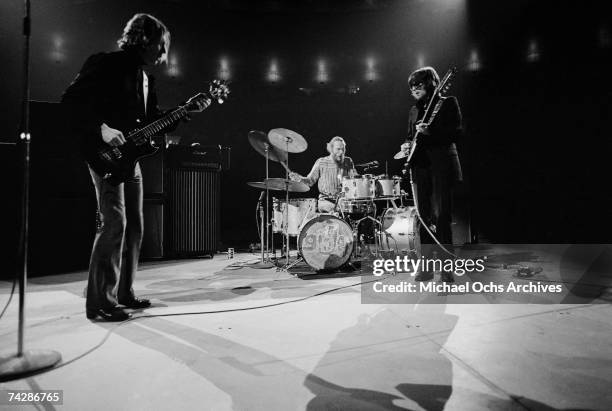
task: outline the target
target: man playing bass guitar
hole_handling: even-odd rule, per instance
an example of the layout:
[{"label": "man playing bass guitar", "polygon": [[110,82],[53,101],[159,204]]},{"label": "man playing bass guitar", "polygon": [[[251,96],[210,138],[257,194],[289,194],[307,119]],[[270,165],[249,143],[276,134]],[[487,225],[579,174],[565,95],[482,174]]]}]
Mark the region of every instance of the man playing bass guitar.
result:
[{"label": "man playing bass guitar", "polygon": [[[411,109],[409,115],[408,132],[406,141],[401,147],[402,151],[409,152],[418,131],[418,144],[411,160],[407,165],[410,169],[416,188],[416,195],[420,214],[442,244],[452,245],[451,219],[452,203],[452,189],[454,183],[462,181],[462,172],[455,142],[462,132],[462,118],[457,99],[452,97],[432,96],[441,79],[433,67],[423,67],[410,74],[408,81],[411,93],[416,103]],[[431,122],[423,117],[432,97],[436,100],[432,102],[432,107],[442,100],[435,118]],[[422,272],[416,275],[416,281],[425,281],[434,277],[431,272]],[[443,272],[442,281],[453,281],[452,274]],[[423,252],[427,256],[428,252]]]},{"label": "man playing bass guitar", "polygon": [[[150,306],[149,300],[136,298],[132,285],[137,268],[143,232],[143,194],[141,170],[138,163],[127,165],[125,178],[121,181],[113,181],[105,175],[95,171],[91,155],[92,151],[107,150],[127,146],[127,132],[137,118],[153,120],[163,115],[158,110],[154,79],[143,70],[143,66],[159,64],[166,61],[170,42],[170,33],[161,21],[149,14],[137,14],[128,21],[118,42],[121,51],[95,54],[88,58],[78,75],[62,96],[62,102],[69,112],[72,132],[78,136],[82,154],[87,161],[96,193],[100,222],[91,253],[86,300],[86,318],[107,321],[123,321],[131,316],[118,305],[128,308],[144,308]],[[190,106],[190,111],[202,111],[211,100],[201,100]]]}]

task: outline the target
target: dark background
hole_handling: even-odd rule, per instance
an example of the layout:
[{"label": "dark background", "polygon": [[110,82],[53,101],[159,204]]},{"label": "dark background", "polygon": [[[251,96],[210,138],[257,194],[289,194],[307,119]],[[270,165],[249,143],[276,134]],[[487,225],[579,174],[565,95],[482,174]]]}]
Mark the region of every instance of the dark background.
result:
[{"label": "dark background", "polygon": [[[357,162],[389,160],[390,172],[398,172],[401,164],[390,159],[405,136],[408,108],[413,104],[406,85],[407,75],[421,64],[435,66],[441,76],[451,64],[460,68],[451,92],[458,97],[464,115],[465,135],[459,146],[466,182],[461,189],[470,204],[473,230],[481,241],[516,243],[608,243],[612,201],[607,182],[612,128],[610,124],[611,22],[603,2],[422,0],[186,1],[33,0],[31,99],[56,102],[88,56],[94,52],[114,50],[124,24],[135,12],[148,12],[162,19],[172,33],[171,59],[174,72],[165,67],[154,69],[161,103],[169,107],[187,98],[218,74],[221,59],[227,59],[233,95],[224,105],[211,108],[174,132],[186,141],[232,146],[231,169],[222,175],[222,239],[224,246],[241,247],[258,239],[253,216],[258,192],[244,183],[264,178],[264,161],[247,143],[248,130],[284,127],[300,132],[309,142],[308,151],[290,157],[291,168],[305,175],[316,158],[325,154],[324,143],[337,134],[348,142],[348,154]],[[36,170],[36,164],[48,164],[45,154],[55,151],[36,139],[42,135],[56,149],[63,139],[52,131],[61,129],[61,122],[33,112],[33,201],[47,213],[33,222],[33,254],[43,249],[53,250],[52,256],[73,261],[69,268],[85,267],[92,238],[82,232],[93,232],[93,190],[81,165],[55,160],[54,166]],[[22,1],[6,0],[0,4],[0,66],[3,72],[0,87],[0,141],[14,142],[19,130],[22,52]],[[8,262],[15,247],[18,153],[11,145],[0,145],[3,184],[2,223]],[[280,78],[275,84],[265,78],[272,59],[276,59]],[[325,61],[329,80],[321,84],[316,77],[319,59]],[[376,78],[370,82],[366,77],[368,58],[373,59]],[[284,169],[272,163],[271,175],[280,177]]]}]

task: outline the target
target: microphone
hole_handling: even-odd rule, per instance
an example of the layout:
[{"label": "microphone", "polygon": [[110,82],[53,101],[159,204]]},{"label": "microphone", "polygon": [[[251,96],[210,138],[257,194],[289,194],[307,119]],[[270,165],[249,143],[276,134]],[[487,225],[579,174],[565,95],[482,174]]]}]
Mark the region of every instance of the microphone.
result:
[{"label": "microphone", "polygon": [[371,161],[371,162],[359,164],[355,165],[355,167],[365,167],[369,168],[376,167],[380,164],[379,163],[378,161]]}]

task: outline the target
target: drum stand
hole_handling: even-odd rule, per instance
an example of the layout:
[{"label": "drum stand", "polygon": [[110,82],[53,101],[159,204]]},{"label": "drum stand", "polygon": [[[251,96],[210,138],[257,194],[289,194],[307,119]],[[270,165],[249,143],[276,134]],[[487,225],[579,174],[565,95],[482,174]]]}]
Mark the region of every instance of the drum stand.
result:
[{"label": "drum stand", "polygon": [[356,250],[359,241],[358,232],[359,225],[365,220],[370,220],[375,223],[374,229],[375,251],[374,256],[379,258],[379,250],[380,248],[379,243],[379,239],[377,233],[377,228],[376,223],[382,228],[382,223],[375,218],[369,215],[368,215],[358,220],[352,221],[354,237],[354,242],[353,257],[357,256]]},{"label": "drum stand", "polygon": [[[261,260],[255,263],[250,265],[250,267],[258,269],[267,269],[276,266],[270,261],[269,238],[269,233],[270,229],[269,224],[272,223],[268,221],[269,217],[269,189],[266,183],[265,196],[265,213],[263,207],[260,206],[261,227],[260,234]],[[265,177],[267,182],[269,176],[269,144],[265,142]]]},{"label": "drum stand", "polygon": [[285,250],[286,258],[285,265],[279,269],[285,271],[294,266],[299,260],[292,264],[289,263],[290,251],[289,221],[288,219],[289,211],[289,177],[290,179],[289,170],[289,146],[290,138],[286,136],[287,152],[286,170],[285,187],[285,201],[286,201],[284,217],[284,223],[286,224],[285,231]]}]

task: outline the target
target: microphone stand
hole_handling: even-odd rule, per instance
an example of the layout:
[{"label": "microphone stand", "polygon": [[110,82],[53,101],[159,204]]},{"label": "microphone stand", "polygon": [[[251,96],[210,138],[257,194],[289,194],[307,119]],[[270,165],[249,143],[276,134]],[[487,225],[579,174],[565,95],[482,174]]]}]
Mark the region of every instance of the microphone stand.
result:
[{"label": "microphone stand", "polygon": [[0,356],[0,381],[8,381],[35,374],[52,367],[61,361],[61,356],[57,351],[41,350],[24,351],[25,301],[27,282],[28,236],[29,212],[30,154],[30,142],[31,138],[30,131],[30,51],[31,23],[30,0],[24,0],[24,16],[23,20],[24,52],[23,68],[24,78],[23,89],[21,131],[18,142],[18,146],[23,154],[23,176],[21,190],[21,223],[19,235],[19,246],[17,263],[18,267],[19,285],[18,343],[16,355]]}]

